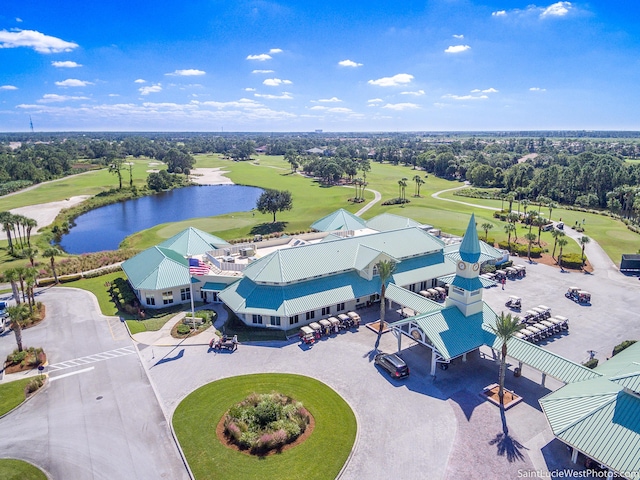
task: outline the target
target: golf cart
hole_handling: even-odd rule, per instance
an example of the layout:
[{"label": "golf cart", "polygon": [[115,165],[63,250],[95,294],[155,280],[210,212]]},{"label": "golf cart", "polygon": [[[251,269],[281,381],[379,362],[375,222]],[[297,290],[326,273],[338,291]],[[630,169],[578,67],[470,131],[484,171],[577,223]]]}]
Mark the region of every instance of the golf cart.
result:
[{"label": "golf cart", "polygon": [[572,300],[577,303],[590,303],[591,299],[591,294],[584,290],[580,290],[578,287],[570,286],[565,294],[566,297]]},{"label": "golf cart", "polygon": [[315,335],[314,330],[307,326],[304,326],[300,328],[300,330],[299,335],[302,342],[308,345],[313,345],[315,342]]},{"label": "golf cart", "polygon": [[510,296],[508,301],[505,304],[505,306],[511,309],[520,311],[521,307],[521,298],[516,296]]}]

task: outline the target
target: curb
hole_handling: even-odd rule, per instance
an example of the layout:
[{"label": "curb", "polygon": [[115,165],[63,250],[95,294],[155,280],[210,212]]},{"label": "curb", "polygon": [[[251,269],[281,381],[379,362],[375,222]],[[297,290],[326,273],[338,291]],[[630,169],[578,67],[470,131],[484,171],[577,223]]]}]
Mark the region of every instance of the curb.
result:
[{"label": "curb", "polygon": [[40,374],[45,376],[45,380],[42,386],[37,391],[26,397],[24,401],[19,404],[9,411],[2,415],[0,415],[0,419],[2,419],[9,415],[13,412],[18,409],[25,404],[42,391],[45,390],[45,387],[48,387],[49,382],[49,378],[48,374]]}]

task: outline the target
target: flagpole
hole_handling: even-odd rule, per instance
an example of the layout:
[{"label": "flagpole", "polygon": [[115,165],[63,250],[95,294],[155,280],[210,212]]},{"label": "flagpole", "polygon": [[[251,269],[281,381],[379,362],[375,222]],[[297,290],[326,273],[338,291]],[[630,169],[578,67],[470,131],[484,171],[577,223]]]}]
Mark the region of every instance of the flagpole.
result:
[{"label": "flagpole", "polygon": [[[196,328],[195,323],[194,303],[192,285],[191,267],[191,263],[189,260],[189,280],[190,294],[191,312],[194,332]],[[191,255],[189,254],[187,259],[191,260]]]}]

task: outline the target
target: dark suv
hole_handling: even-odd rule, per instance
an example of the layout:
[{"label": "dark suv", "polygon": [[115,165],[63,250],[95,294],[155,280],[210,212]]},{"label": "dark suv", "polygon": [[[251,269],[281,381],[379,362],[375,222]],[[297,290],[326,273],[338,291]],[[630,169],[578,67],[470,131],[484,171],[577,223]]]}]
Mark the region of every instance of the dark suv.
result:
[{"label": "dark suv", "polygon": [[409,376],[409,368],[405,362],[396,354],[380,353],[375,356],[374,360],[375,364],[380,365],[384,369],[388,371],[393,378],[403,378]]}]

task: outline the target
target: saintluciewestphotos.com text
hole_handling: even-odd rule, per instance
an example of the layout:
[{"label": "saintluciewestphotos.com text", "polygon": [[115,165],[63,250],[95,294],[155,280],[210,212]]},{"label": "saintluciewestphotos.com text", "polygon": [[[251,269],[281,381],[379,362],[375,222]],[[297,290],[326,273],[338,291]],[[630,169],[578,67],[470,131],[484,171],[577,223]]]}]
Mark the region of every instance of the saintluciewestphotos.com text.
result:
[{"label": "saintluciewestphotos.com text", "polygon": [[[609,472],[605,471],[592,469],[580,470],[568,470],[541,471],[543,470],[518,470],[518,474],[517,478],[608,478]],[[636,471],[634,472],[624,472],[622,475],[627,478],[634,479],[640,479],[640,471]]]}]

